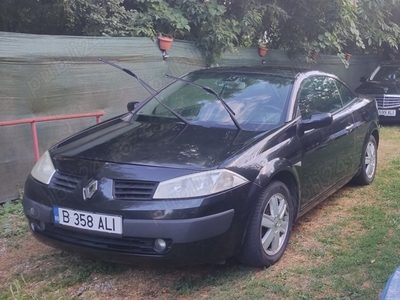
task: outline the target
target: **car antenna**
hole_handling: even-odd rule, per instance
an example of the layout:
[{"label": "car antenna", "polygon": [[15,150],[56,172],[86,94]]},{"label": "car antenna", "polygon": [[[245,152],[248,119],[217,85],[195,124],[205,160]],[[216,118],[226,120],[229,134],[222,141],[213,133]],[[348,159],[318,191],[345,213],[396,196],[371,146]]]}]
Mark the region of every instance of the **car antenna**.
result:
[{"label": "car antenna", "polygon": [[125,72],[126,73],[131,76],[138,80],[138,81],[154,98],[161,105],[169,111],[175,116],[179,119],[186,124],[190,124],[190,122],[185,118],[163,103],[156,97],[157,91],[130,70],[122,67],[102,58],[98,58],[98,60]]},{"label": "car antenna", "polygon": [[203,89],[204,90],[209,93],[214,95],[222,104],[230,116],[232,120],[235,125],[239,130],[243,130],[239,123],[235,117],[235,113],[229,106],[226,102],[226,101],[221,98],[216,91],[215,91],[210,87],[205,86],[186,80],[182,78],[172,76],[172,75],[167,74],[163,75],[167,78],[170,78],[188,83]]}]

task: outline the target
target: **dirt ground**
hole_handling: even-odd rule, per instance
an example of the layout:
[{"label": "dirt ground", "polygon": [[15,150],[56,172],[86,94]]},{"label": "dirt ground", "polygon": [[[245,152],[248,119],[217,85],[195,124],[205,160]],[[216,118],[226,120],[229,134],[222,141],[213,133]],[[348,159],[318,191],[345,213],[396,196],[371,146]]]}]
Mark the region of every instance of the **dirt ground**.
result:
[{"label": "dirt ground", "polygon": [[[164,298],[168,299],[173,296],[170,287],[183,278],[191,278],[195,280],[199,278],[205,278],[210,272],[214,272],[219,266],[202,265],[194,267],[180,268],[123,267],[120,273],[102,274],[92,273],[90,282],[86,281],[64,288],[69,297],[78,297],[82,299],[147,299]],[[304,251],[295,251],[299,246],[303,249],[315,249],[319,247],[319,243],[313,236],[317,232],[340,218],[345,218],[353,207],[365,201],[365,197],[357,195],[357,189],[361,188],[348,185],[311,211],[296,222],[291,236],[290,244],[283,257],[278,263],[269,268],[269,275],[282,273],[286,268],[296,266],[306,267],[318,263],[318,259],[328,259],[326,258],[318,258],[311,260],[304,255]],[[56,250],[39,243],[29,234],[18,240],[18,245],[11,244],[5,239],[0,239],[0,287],[6,287],[12,285],[15,280],[17,274],[25,274],[29,271],[47,272],[50,264],[62,264],[60,250]],[[399,143],[382,140],[379,146],[378,159],[378,172],[394,158],[398,155]],[[255,269],[252,276],[261,277],[266,276],[264,271]],[[35,281],[37,286],[29,286],[30,290],[38,289],[47,283]],[[394,138],[400,142],[400,133],[398,129]],[[359,229],[355,223],[354,226],[349,226],[349,231]],[[190,298],[183,296],[174,296],[174,298],[183,299]],[[81,258],[72,258],[68,256],[69,260],[74,259],[79,263]],[[238,264],[234,261],[228,261],[228,264]],[[206,288],[202,292],[206,296],[208,292]],[[373,193],[373,189],[369,188],[368,193]],[[47,260],[42,258],[47,256]]]}]

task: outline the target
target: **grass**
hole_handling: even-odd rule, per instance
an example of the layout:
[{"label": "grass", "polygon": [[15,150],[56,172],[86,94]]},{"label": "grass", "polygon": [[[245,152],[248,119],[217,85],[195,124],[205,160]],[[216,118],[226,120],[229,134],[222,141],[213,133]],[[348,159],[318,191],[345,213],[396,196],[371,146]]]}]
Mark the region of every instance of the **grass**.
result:
[{"label": "grass", "polygon": [[[78,299],[81,294],[85,290],[84,286],[73,290],[72,294],[67,295],[70,288],[75,287],[81,284],[88,286],[93,283],[95,276],[114,275],[124,271],[125,267],[113,264],[102,262],[95,262],[81,259],[72,255],[66,254],[61,252],[50,255],[45,255],[41,256],[35,261],[30,263],[36,266],[30,270],[21,274],[12,274],[13,281],[7,292],[7,288],[0,289],[0,299]],[[40,287],[36,290],[32,290],[32,284],[36,287]]]},{"label": "grass", "polygon": [[21,199],[13,202],[8,202],[0,206],[0,238],[6,238],[21,237],[25,235],[27,231],[27,223],[24,216]]},{"label": "grass", "polygon": [[[315,299],[334,300],[357,299],[363,300],[377,299],[389,276],[400,264],[400,156],[387,161],[379,167],[377,177],[372,185],[360,188],[349,186],[334,195],[315,211],[301,218],[294,231],[286,254],[278,264],[263,270],[244,267],[233,260],[222,266],[197,266],[183,269],[171,268],[139,268],[85,260],[78,257],[55,250],[44,251],[43,255],[37,255],[32,259],[22,257],[25,266],[18,265],[9,273],[9,277],[0,286],[0,299],[89,299],[93,298],[180,299],[291,299],[296,300]],[[27,238],[27,228],[24,220],[20,201],[0,206],[0,223],[3,230],[0,234],[0,240],[4,242],[2,247],[12,251],[17,243],[23,243]],[[400,146],[400,131],[398,127],[386,127],[381,130],[381,144],[395,144],[398,150]],[[312,228],[306,231],[301,230],[302,226]],[[343,207],[343,200],[351,204]],[[316,224],[318,228],[311,230]]]}]

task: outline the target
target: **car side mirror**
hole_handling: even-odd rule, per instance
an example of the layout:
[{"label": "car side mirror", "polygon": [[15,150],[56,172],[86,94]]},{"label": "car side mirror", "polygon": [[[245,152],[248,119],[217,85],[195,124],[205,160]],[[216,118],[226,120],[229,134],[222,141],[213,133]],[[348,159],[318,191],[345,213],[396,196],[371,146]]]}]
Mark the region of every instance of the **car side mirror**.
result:
[{"label": "car side mirror", "polygon": [[311,115],[308,119],[304,119],[301,124],[301,127],[303,131],[311,130],[312,129],[316,129],[328,126],[332,124],[333,122],[333,118],[331,114],[329,113],[316,113]]},{"label": "car side mirror", "polygon": [[136,102],[137,101],[133,102],[129,102],[127,105],[127,110],[130,112],[137,108],[140,102]]},{"label": "car side mirror", "polygon": [[363,76],[361,77],[360,78],[360,82],[366,82],[367,80],[368,79],[364,76]]}]

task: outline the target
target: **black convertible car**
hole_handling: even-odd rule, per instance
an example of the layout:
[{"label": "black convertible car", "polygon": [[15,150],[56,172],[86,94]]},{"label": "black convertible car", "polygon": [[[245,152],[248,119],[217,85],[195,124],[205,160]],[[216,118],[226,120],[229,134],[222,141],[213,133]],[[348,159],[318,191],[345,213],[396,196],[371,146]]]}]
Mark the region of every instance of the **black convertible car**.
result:
[{"label": "black convertible car", "polygon": [[157,92],[127,69],[122,70],[136,77],[152,95],[141,103],[128,103],[129,112],[89,128],[55,145],[43,154],[26,180],[23,201],[24,209],[34,236],[45,243],[69,251],[107,260],[133,263],[165,261],[182,264],[213,262],[218,263],[234,256],[247,265],[263,267],[276,263],[284,253],[295,220],[351,180],[363,185],[371,183],[375,177],[379,136],[377,107],[374,100],[356,97],[336,76],[316,71],[296,71],[288,68],[264,67],[214,68],[195,71],[180,78],[169,76],[171,83]]}]

